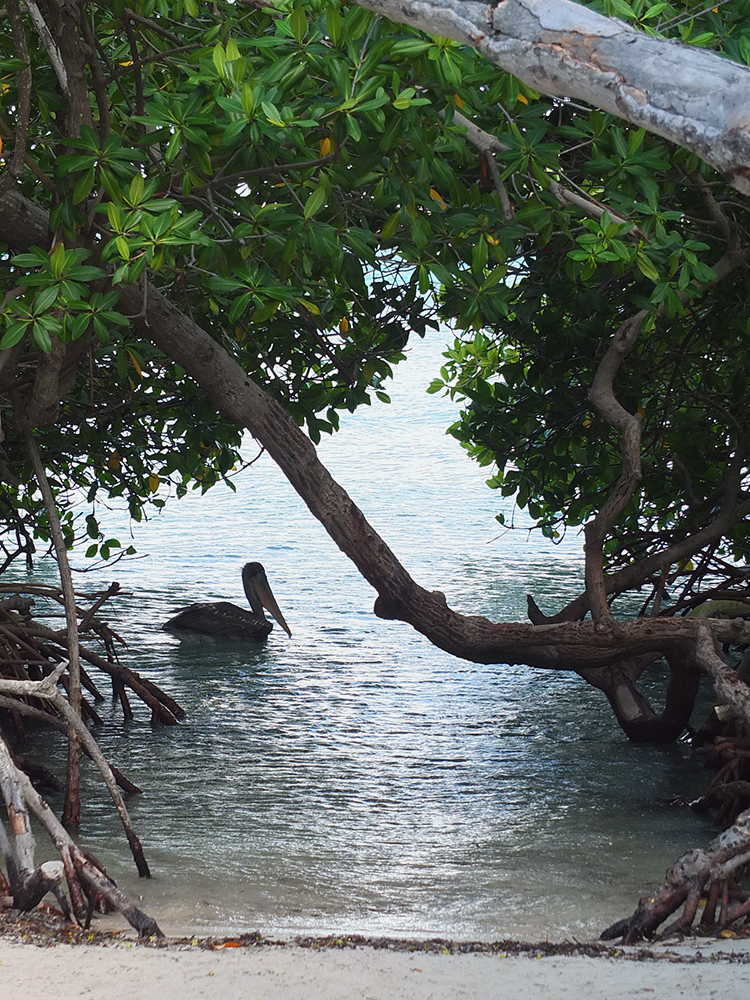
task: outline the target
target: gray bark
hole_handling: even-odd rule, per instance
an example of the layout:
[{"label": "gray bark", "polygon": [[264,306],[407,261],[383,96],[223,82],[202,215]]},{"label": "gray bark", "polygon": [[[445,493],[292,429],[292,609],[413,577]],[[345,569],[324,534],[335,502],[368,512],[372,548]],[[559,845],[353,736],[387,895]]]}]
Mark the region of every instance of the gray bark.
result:
[{"label": "gray bark", "polygon": [[647,35],[614,18],[607,18],[569,0],[506,0],[490,5],[462,0],[356,0],[359,4],[392,20],[470,45],[495,64],[546,95],[583,100],[688,149],[713,166],[740,192],[750,194],[750,69],[710,51]]}]

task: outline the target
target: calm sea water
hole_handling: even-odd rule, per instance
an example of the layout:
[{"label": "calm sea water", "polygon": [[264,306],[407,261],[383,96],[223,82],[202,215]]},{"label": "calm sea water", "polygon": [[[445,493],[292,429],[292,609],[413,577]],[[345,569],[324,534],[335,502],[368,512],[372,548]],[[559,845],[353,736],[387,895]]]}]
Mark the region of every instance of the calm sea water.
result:
[{"label": "calm sea water", "polygon": [[[672,800],[701,793],[707,775],[679,747],[632,747],[620,732],[602,695],[575,677],[504,665],[479,666],[449,657],[403,624],[379,621],[371,612],[375,594],[344,558],[265,455],[237,480],[237,493],[217,488],[204,498],[188,497],[131,532],[141,557],[76,580],[80,588],[98,589],[116,578],[127,592],[109,605],[108,618],[129,642],[123,661],[165,687],[189,713],[183,725],[152,729],[147,709],[134,701],[137,719],[126,724],[108,699],[97,736],[108,757],[145,790],[127,802],[155,877],[139,881],[105,790],[89,769],[80,841],[102,859],[123,889],[171,934],[231,933],[257,928],[271,934],[301,931],[484,938],[591,936],[629,912],[679,854],[713,835],[706,822]],[[423,393],[440,368],[441,339],[414,344],[392,387],[393,405],[368,408],[344,421],[344,430],[320,447],[324,461],[421,584],[444,592],[454,609],[499,620],[525,620],[525,593],[532,592],[543,609],[554,610],[581,587],[580,539],[573,535],[555,547],[522,528],[505,532],[493,518],[503,501],[484,486],[485,475],[444,432],[455,411],[452,403]],[[277,627],[265,646],[184,644],[159,629],[173,608],[197,600],[229,599],[244,604],[239,571],[246,560],[261,560],[294,636],[290,640]],[[61,738],[33,733],[26,750],[63,771]],[[131,528],[115,510],[108,524],[124,543]],[[34,579],[50,579],[55,568],[39,564]]]}]

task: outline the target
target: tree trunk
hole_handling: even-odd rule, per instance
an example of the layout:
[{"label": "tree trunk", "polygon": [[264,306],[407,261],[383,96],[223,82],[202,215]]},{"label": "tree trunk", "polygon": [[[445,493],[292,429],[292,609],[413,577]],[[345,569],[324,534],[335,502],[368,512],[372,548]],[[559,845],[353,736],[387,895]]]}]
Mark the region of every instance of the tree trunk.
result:
[{"label": "tree trunk", "polygon": [[[690,719],[699,687],[701,673],[693,666],[678,660],[669,664],[670,677],[663,710],[660,714],[655,712],[649,702],[637,688],[636,683],[644,668],[640,659],[617,662],[611,666],[595,670],[581,671],[581,675],[586,681],[604,692],[622,729],[631,741],[641,743],[672,743],[685,731]],[[649,655],[646,659],[650,664],[656,657]]]}]

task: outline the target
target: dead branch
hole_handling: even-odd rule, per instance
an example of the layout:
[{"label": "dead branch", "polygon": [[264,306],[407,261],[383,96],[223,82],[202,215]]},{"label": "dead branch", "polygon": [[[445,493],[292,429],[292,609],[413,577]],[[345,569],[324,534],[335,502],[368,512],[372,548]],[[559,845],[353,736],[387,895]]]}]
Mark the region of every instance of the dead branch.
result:
[{"label": "dead branch", "polygon": [[150,872],[139,840],[134,830],[126,807],[109,764],[78,714],[72,708],[60,691],[57,684],[66,668],[67,663],[61,663],[55,670],[41,681],[16,681],[0,677],[0,691],[7,694],[27,696],[48,702],[63,716],[68,725],[69,731],[74,730],[87,752],[98,768],[106,784],[119,815],[140,877],[150,877]]},{"label": "dead branch", "polygon": [[[22,909],[29,910],[49,891],[53,891],[66,912],[71,912],[60,887],[63,871],[66,876],[76,919],[87,924],[93,908],[86,898],[101,894],[114,909],[118,910],[138,932],[140,937],[163,937],[162,933],[155,921],[137,908],[121,893],[101,868],[72,839],[47,804],[35,790],[28,777],[14,766],[4,742],[0,739],[0,782],[12,820],[17,819],[13,830],[19,862],[15,865],[4,830],[0,842],[4,852],[15,905]],[[32,811],[50,835],[63,861],[35,867],[33,860],[34,845],[28,818],[28,810]]]}]

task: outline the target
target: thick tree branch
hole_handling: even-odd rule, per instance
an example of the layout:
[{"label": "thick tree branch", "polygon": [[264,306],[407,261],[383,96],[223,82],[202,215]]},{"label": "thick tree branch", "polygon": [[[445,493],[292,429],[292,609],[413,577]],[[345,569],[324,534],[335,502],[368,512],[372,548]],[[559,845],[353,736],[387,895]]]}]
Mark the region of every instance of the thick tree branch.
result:
[{"label": "thick tree branch", "polygon": [[690,150],[719,170],[735,188],[747,194],[750,188],[750,68],[732,62],[713,52],[647,35],[615,19],[605,17],[569,0],[506,0],[490,5],[464,0],[357,0],[360,5],[399,22],[470,45],[494,63],[544,94],[581,99]]},{"label": "thick tree branch", "polygon": [[37,32],[50,58],[51,64],[56,75],[62,92],[65,97],[70,97],[70,86],[66,67],[62,55],[50,29],[41,13],[37,4],[34,0],[27,0],[26,5]]},{"label": "thick tree branch", "polygon": [[[139,333],[185,369],[224,416],[246,428],[264,446],[312,512],[379,595],[375,606],[376,615],[408,623],[432,642],[453,655],[481,663],[518,663],[540,668],[575,671],[603,667],[623,659],[653,652],[681,657],[684,663],[694,663],[694,646],[698,622],[691,619],[646,619],[628,623],[603,623],[606,627],[595,628],[590,621],[537,626],[521,623],[494,623],[485,618],[461,615],[448,608],[444,595],[426,590],[415,583],[382,538],[372,528],[352,500],[320,462],[313,444],[282,406],[252,380],[224,348],[151,285],[144,306],[144,289],[140,286],[122,286],[120,309],[134,315],[133,324]],[[22,250],[38,244],[46,231],[46,218],[17,191],[7,193],[0,216],[0,238]],[[710,621],[711,633],[723,644],[750,640],[750,625],[742,620],[720,621]],[[733,523],[733,515],[743,507],[735,502],[707,531],[720,534]],[[25,227],[15,224],[18,217],[25,218]]]}]

